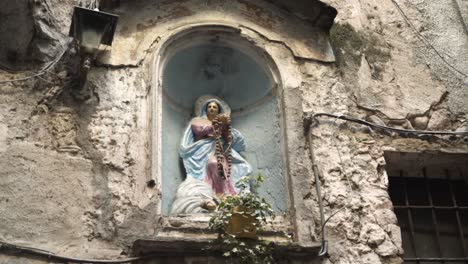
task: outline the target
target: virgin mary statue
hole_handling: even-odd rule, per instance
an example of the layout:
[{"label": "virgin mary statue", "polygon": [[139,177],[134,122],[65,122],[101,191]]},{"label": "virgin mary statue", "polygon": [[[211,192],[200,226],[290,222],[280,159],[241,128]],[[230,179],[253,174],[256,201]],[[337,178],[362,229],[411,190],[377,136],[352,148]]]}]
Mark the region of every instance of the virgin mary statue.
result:
[{"label": "virgin mary statue", "polygon": [[246,149],[244,139],[239,131],[231,127],[230,108],[227,103],[215,96],[205,95],[197,100],[194,108],[196,117],[191,120],[186,129],[182,138],[179,153],[186,171],[186,178],[179,187],[171,212],[173,214],[182,214],[206,212],[215,208],[215,201],[224,196],[234,195],[238,192],[235,185],[241,178],[250,174],[252,170],[250,164],[238,153]]}]

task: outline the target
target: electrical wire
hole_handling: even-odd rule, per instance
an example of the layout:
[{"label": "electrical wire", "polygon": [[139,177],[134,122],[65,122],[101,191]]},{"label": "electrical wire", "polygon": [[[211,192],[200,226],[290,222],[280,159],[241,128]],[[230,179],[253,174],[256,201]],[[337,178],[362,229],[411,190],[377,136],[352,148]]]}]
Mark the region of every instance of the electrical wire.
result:
[{"label": "electrical wire", "polygon": [[395,132],[399,134],[410,135],[408,134],[423,135],[441,135],[462,136],[468,136],[468,131],[438,131],[418,130],[414,130],[395,128],[383,125],[373,123],[360,119],[346,116],[342,115],[338,115],[326,113],[317,113],[313,115],[313,119],[323,116],[330,117],[364,125],[372,128],[385,130]]},{"label": "electrical wire", "polygon": [[83,7],[90,9],[94,9],[99,8],[99,2],[98,0],[86,1],[81,0],[78,2],[78,6]]},{"label": "electrical wire", "polygon": [[319,231],[319,235],[323,232],[326,224],[330,219],[338,213],[346,208],[346,206],[344,206],[339,209],[338,209],[334,212],[328,217],[326,219],[321,226],[321,230]]},{"label": "electrical wire", "polygon": [[78,263],[105,263],[116,264],[129,263],[151,257],[153,256],[147,256],[128,258],[124,259],[106,260],[84,259],[77,258],[73,258],[57,255],[49,251],[44,250],[30,247],[22,246],[17,245],[0,241],[0,251],[12,251],[17,252],[26,253],[51,259],[63,262]]},{"label": "electrical wire", "polygon": [[36,73],[32,75],[20,78],[7,80],[0,80],[0,84],[6,83],[10,82],[23,81],[37,77],[39,77],[52,69],[60,60],[66,52],[68,50],[68,46],[71,41],[67,41],[64,48],[58,56],[53,60],[46,65],[46,66]]},{"label": "electrical wire", "polygon": [[468,74],[465,73],[461,71],[454,66],[449,63],[445,58],[424,36],[420,34],[416,28],[412,23],[399,5],[395,0],[391,0],[405,21],[411,28],[419,39],[429,48],[433,50],[440,59],[450,68],[466,78],[468,78]]},{"label": "electrical wire", "polygon": [[[336,128],[333,133],[332,138],[333,144],[337,152],[340,162],[341,169],[347,183],[348,191],[346,197],[348,202],[343,206],[330,214],[326,219],[324,219],[323,206],[321,200],[320,187],[318,187],[320,183],[317,181],[317,194],[319,197],[319,203],[321,212],[321,226],[320,230],[318,234],[322,236],[321,249],[318,256],[325,256],[328,251],[328,242],[326,239],[326,225],[329,220],[338,213],[345,209],[349,204],[349,200],[350,202],[349,196],[355,194],[353,189],[349,178],[338,146],[336,142],[336,135],[338,131],[338,127],[337,120],[344,116],[340,115],[336,115],[335,117],[334,124]],[[313,160],[314,174],[318,171],[316,162],[314,157],[311,155]],[[312,154],[312,144],[310,147]],[[311,143],[311,139],[309,139],[309,144]],[[314,115],[314,119],[318,116]]]}]

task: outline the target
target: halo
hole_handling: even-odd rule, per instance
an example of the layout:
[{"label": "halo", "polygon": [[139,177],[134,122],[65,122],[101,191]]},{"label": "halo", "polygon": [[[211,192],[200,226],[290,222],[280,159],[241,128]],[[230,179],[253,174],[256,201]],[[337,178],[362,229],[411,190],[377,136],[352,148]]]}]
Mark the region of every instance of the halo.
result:
[{"label": "halo", "polygon": [[194,112],[195,116],[198,116],[202,109],[201,109],[205,104],[208,101],[214,99],[218,101],[218,102],[221,106],[223,110],[223,113],[231,114],[231,109],[227,103],[225,101],[218,97],[214,95],[201,95],[196,101],[194,107]]}]

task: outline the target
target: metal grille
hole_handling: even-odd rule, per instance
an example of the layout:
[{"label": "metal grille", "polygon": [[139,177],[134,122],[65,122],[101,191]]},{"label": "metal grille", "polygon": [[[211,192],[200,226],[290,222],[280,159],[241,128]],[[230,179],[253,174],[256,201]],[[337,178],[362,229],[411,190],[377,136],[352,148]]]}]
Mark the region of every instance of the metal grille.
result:
[{"label": "metal grille", "polygon": [[446,264],[457,263],[468,263],[468,187],[460,170],[455,180],[447,168],[438,178],[428,178],[426,168],[422,168],[422,177],[413,177],[403,170],[399,170],[399,175],[389,175],[390,184],[389,191],[402,233],[405,263],[429,264],[440,263]]}]

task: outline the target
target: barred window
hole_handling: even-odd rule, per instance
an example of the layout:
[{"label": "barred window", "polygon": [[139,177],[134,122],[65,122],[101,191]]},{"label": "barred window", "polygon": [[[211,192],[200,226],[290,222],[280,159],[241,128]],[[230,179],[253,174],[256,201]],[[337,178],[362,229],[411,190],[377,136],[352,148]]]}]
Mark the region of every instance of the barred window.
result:
[{"label": "barred window", "polygon": [[468,168],[468,154],[437,154],[403,153],[390,152],[386,153],[387,171],[389,178],[389,191],[401,230],[403,243],[405,263],[415,263],[419,264],[432,263],[468,263]]}]

